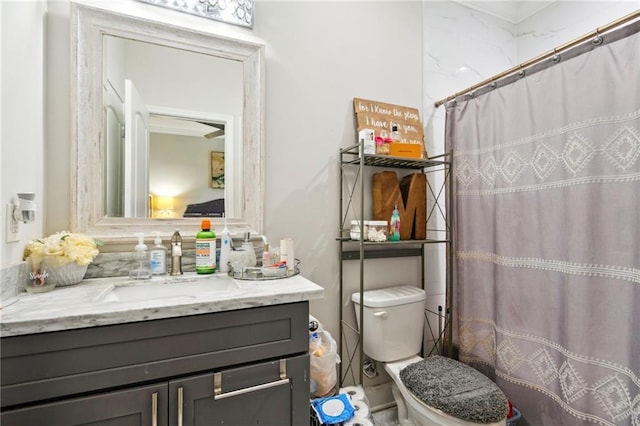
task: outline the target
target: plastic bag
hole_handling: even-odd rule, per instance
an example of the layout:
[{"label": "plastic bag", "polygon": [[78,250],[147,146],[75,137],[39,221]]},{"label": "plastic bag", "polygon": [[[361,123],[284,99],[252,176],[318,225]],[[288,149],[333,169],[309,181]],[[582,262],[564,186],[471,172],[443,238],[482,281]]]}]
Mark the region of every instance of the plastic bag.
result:
[{"label": "plastic bag", "polygon": [[310,322],[315,321],[318,326],[316,330],[310,333],[310,344],[309,348],[310,366],[311,395],[314,397],[320,397],[334,394],[336,390],[337,378],[336,364],[341,361],[337,352],[337,344],[335,340],[328,331],[322,329],[321,325],[314,317],[310,316]]}]

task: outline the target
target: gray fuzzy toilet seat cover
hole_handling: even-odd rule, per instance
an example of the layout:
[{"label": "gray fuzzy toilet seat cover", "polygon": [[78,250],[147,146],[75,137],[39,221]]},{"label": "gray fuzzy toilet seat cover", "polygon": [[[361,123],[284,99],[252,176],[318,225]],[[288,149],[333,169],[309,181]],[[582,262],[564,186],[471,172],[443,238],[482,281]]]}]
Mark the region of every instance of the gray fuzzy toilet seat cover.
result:
[{"label": "gray fuzzy toilet seat cover", "polygon": [[455,360],[440,356],[432,356],[410,365],[400,371],[400,378],[409,391],[420,400],[432,407],[439,409],[452,416],[467,421],[479,423],[488,423],[497,422],[505,419],[508,413],[508,402],[506,397],[497,385],[487,377],[473,368]]}]

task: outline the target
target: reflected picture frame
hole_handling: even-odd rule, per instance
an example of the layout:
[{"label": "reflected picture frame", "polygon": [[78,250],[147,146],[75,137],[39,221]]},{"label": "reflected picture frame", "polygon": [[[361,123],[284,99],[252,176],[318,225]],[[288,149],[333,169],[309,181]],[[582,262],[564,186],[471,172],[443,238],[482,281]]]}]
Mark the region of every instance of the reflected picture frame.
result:
[{"label": "reflected picture frame", "polygon": [[254,16],[254,0],[139,0],[139,1],[189,14],[244,27],[253,28]]},{"label": "reflected picture frame", "polygon": [[218,189],[223,189],[225,186],[225,165],[224,152],[218,151],[211,151],[210,160],[210,184],[211,188]]}]

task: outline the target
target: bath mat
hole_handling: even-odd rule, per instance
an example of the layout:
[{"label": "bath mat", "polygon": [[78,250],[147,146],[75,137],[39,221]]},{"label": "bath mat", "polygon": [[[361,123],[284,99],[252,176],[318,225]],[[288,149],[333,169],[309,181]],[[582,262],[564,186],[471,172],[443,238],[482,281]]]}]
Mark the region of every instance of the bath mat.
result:
[{"label": "bath mat", "polygon": [[409,391],[421,401],[450,415],[463,420],[479,423],[492,423],[505,419],[508,411],[508,402],[506,397],[497,385],[487,377],[471,367],[452,359],[440,356],[432,356],[413,364],[409,365],[400,371],[400,378]]}]

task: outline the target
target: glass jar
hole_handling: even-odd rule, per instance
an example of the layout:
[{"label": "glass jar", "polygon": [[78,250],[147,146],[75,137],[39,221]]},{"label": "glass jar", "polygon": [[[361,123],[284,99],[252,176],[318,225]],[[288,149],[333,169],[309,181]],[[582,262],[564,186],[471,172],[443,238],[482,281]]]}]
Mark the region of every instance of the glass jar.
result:
[{"label": "glass jar", "polygon": [[[352,220],[351,222],[350,235],[351,240],[360,240],[361,227],[360,224],[361,221],[357,220]],[[367,239],[368,229],[368,222],[370,221],[364,221],[363,224],[363,238],[366,242]]]},{"label": "glass jar", "polygon": [[47,267],[45,262],[37,263],[33,262],[31,258],[27,258],[25,274],[25,280],[24,282],[25,290],[30,293],[39,293],[53,290],[56,286],[54,281],[48,279],[49,275],[47,271]]},{"label": "glass jar", "polygon": [[389,155],[390,153],[390,143],[389,143],[385,141],[378,141],[380,142],[376,142],[376,154],[379,155]]},{"label": "glass jar", "polygon": [[382,242],[387,241],[387,235],[388,225],[387,221],[381,220],[375,220],[373,221],[368,221],[368,229],[366,239],[373,242]]},{"label": "glass jar", "polygon": [[390,155],[390,144],[393,140],[388,135],[386,130],[381,130],[379,136],[375,138],[376,144],[376,155]]}]

